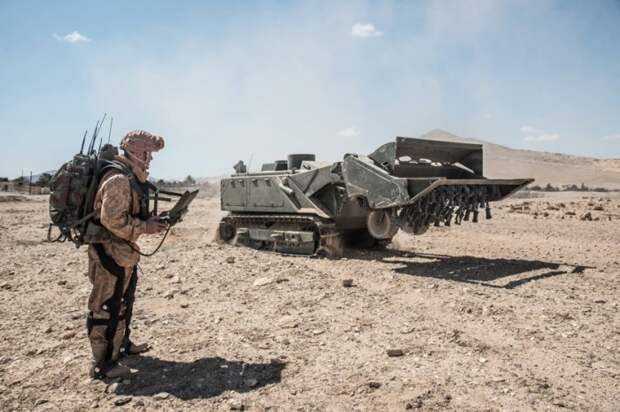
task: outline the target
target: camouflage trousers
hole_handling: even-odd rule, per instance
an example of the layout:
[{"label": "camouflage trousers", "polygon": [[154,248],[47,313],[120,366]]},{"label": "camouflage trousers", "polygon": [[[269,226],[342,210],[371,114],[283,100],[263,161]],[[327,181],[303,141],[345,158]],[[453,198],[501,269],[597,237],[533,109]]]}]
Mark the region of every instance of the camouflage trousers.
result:
[{"label": "camouflage trousers", "polygon": [[137,281],[137,274],[136,267],[123,267],[118,265],[111,256],[106,255],[101,245],[95,244],[89,252],[89,270],[88,275],[92,285],[92,289],[88,303],[89,312],[87,322],[87,329],[95,364],[104,364],[118,360],[121,353],[127,350],[129,343],[130,325]]}]

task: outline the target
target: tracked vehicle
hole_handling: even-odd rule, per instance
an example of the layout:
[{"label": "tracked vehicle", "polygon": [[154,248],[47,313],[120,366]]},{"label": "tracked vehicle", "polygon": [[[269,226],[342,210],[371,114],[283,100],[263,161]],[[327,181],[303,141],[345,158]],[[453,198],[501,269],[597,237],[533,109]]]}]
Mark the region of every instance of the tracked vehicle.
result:
[{"label": "tracked vehicle", "polygon": [[483,153],[481,144],[458,143],[398,137],[395,142],[386,143],[369,155],[346,154],[341,162],[317,162],[314,155],[304,154],[289,155],[287,161],[281,160],[263,165],[260,172],[249,173],[241,160],[235,167],[236,173],[221,180],[221,209],[229,212],[219,224],[217,237],[222,241],[285,253],[341,257],[345,246],[375,247],[387,245],[399,230],[416,235],[422,234],[431,226],[460,224],[464,221],[477,222],[482,208],[487,219],[491,218],[490,202],[501,200],[530,183],[534,179],[488,179],[483,176]]}]

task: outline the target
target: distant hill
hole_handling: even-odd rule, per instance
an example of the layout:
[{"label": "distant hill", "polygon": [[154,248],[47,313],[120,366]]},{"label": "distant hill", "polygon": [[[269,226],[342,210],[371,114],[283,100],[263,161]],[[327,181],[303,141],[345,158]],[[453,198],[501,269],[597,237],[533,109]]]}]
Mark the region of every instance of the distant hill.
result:
[{"label": "distant hill", "polygon": [[420,138],[435,140],[476,143],[483,144],[484,156],[484,173],[486,177],[501,178],[536,178],[535,184],[543,186],[549,183],[555,186],[585,183],[587,187],[603,187],[611,189],[620,189],[620,159],[600,159],[555,153],[515,149],[472,138],[457,136],[443,130],[437,129],[424,134]]}]

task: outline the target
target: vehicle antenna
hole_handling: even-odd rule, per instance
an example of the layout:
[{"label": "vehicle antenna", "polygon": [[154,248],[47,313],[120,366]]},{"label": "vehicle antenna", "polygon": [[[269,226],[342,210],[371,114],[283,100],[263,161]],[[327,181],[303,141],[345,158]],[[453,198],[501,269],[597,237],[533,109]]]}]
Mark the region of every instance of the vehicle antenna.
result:
[{"label": "vehicle antenna", "polygon": [[253,157],[253,153],[252,152],[248,161],[247,172],[250,173],[250,168]]}]

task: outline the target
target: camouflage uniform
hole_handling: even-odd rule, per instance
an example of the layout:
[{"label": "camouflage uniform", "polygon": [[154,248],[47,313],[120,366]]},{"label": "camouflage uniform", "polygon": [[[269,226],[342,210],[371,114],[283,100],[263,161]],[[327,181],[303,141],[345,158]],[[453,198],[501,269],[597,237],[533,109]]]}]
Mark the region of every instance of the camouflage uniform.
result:
[{"label": "camouflage uniform", "polygon": [[[140,257],[136,243],[137,239],[146,232],[146,220],[150,216],[145,216],[144,197],[130,183],[129,177],[117,171],[109,171],[102,178],[95,199],[94,207],[96,214],[95,219],[112,235],[110,240],[90,245],[88,250],[89,262],[89,278],[93,286],[88,303],[89,314],[87,323],[88,333],[95,363],[92,374],[98,378],[110,365],[114,365],[122,353],[128,351],[131,346],[129,338],[132,312],[137,279],[137,267]],[[120,161],[132,171],[137,181],[144,184],[147,174],[126,157],[118,156],[116,160]],[[140,130],[129,133],[123,140],[120,147],[125,148],[128,135],[152,143],[156,137]],[[158,138],[157,143],[146,148],[152,151],[159,150],[163,145],[163,139]],[[148,210],[148,190],[146,196],[146,210]]]}]

